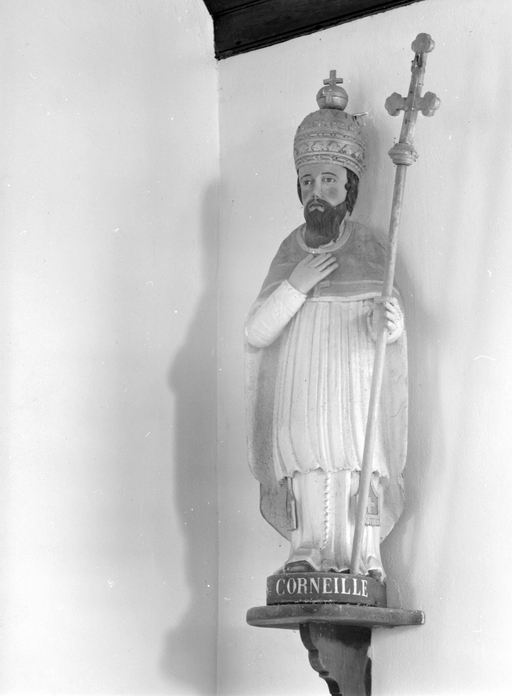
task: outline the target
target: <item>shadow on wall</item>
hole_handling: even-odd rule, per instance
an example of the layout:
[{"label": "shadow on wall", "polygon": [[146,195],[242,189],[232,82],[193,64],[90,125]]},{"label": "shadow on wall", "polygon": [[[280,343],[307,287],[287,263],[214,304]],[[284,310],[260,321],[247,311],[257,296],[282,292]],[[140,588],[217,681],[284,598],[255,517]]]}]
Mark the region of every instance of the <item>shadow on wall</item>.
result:
[{"label": "shadow on wall", "polygon": [[[218,245],[217,222],[217,184],[211,184],[203,199],[202,234],[202,276],[203,292],[185,341],[169,371],[168,383],[175,396],[176,438],[174,451],[175,471],[175,508],[181,522],[185,540],[185,575],[191,599],[180,624],[167,633],[160,665],[165,675],[173,682],[177,679],[190,685],[191,692],[207,696],[216,693],[217,598],[218,558],[218,533],[216,459],[216,338],[217,332],[216,281]],[[168,598],[178,612],[182,610],[183,598],[172,595]]]},{"label": "shadow on wall", "polygon": [[[486,568],[490,558],[494,563],[497,556],[491,556],[492,540],[502,538],[503,549],[509,542],[507,533],[498,525],[492,528],[492,508],[505,510],[507,497],[503,478],[493,495],[491,506],[485,490],[487,468],[492,466],[495,476],[501,463],[493,458],[497,443],[491,440],[493,411],[499,418],[499,394],[492,391],[492,357],[481,354],[484,346],[492,350],[491,356],[500,355],[500,340],[496,341],[495,309],[501,300],[495,290],[505,290],[498,280],[490,283],[491,269],[498,268],[501,232],[499,222],[510,198],[509,190],[510,152],[499,135],[499,113],[508,113],[512,104],[511,89],[501,90],[499,108],[490,113],[485,106],[498,92],[500,85],[507,84],[506,74],[510,47],[495,45],[495,72],[492,80],[481,68],[478,50],[467,51],[465,71],[476,76],[465,102],[457,103],[458,112],[452,122],[463,124],[465,137],[458,139],[458,149],[452,153],[446,173],[454,181],[461,180],[451,199],[446,225],[449,234],[443,251],[446,259],[445,285],[441,290],[442,296],[459,298],[457,313],[468,318],[463,327],[457,322],[458,332],[450,336],[458,349],[458,361],[465,369],[457,373],[459,390],[451,393],[453,412],[458,413],[450,437],[449,457],[443,464],[446,472],[440,490],[444,492],[443,525],[447,532],[438,543],[439,574],[445,578],[439,593],[444,597],[455,582],[475,592],[481,590],[467,581],[466,557],[475,569]],[[461,173],[474,173],[477,167],[480,186],[477,192],[477,203],[471,208],[470,177],[461,177]],[[448,625],[453,608],[441,602],[438,616],[443,625]],[[476,92],[486,96],[475,106],[471,97]],[[482,548],[480,533],[485,528],[489,536]],[[504,303],[502,316],[506,318],[508,303]],[[449,371],[445,368],[444,381],[450,379]],[[443,644],[440,640],[436,646],[441,653]],[[506,335],[506,325],[504,321],[501,335]],[[450,567],[449,580],[448,575],[442,571]]]}]

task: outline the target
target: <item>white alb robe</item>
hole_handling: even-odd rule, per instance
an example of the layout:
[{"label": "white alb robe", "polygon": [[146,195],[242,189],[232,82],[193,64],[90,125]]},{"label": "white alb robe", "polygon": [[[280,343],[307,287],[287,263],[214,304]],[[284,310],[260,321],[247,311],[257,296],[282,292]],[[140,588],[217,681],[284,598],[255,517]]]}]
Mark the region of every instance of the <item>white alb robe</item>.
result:
[{"label": "white alb robe", "polygon": [[[331,250],[338,256],[340,269],[306,296],[294,289],[286,279],[299,260],[310,251],[304,244],[301,227],[283,243],[246,325],[246,336],[250,346],[265,350],[274,343],[267,361],[274,362],[274,368],[250,366],[254,357],[249,349],[249,449],[253,470],[262,483],[262,510],[265,514],[265,494],[270,501],[266,509],[275,508],[281,496],[269,480],[269,458],[277,482],[292,480],[295,499],[298,504],[298,529],[286,534],[280,525],[274,525],[293,541],[289,561],[305,559],[318,569],[346,570],[349,564],[358,482],[363,453],[375,344],[370,333],[368,321],[375,297],[379,294],[383,254],[378,242],[361,226],[350,222],[349,235]],[[392,483],[376,526],[366,529],[363,553],[363,567],[380,568],[379,542],[393,526],[402,509],[401,472],[404,464],[407,429],[407,393],[405,336],[401,336],[395,345],[389,347],[381,401],[372,481],[376,496]],[[258,375],[276,381],[267,387],[257,384]],[[311,516],[319,520],[311,526]]]}]

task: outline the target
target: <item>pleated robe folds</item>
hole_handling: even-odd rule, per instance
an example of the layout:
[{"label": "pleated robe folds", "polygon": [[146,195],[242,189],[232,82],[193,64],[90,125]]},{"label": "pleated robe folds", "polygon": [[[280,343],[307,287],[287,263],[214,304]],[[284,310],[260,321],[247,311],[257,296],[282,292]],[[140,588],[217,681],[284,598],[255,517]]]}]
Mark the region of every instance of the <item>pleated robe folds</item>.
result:
[{"label": "pleated robe folds", "polygon": [[[368,316],[373,306],[373,298],[380,295],[384,273],[385,251],[383,242],[368,229],[350,220],[343,240],[327,249],[336,256],[339,266],[326,281],[313,289],[302,306],[272,345],[264,348],[246,347],[246,389],[249,463],[252,473],[261,483],[261,511],[266,520],[289,540],[292,525],[284,478],[318,469],[328,472],[344,470],[359,471],[362,460],[375,347],[368,328]],[[403,506],[402,472],[405,464],[407,443],[407,361],[405,331],[396,342],[387,345],[386,362],[379,412],[377,444],[372,470],[379,475],[384,491],[384,503],[381,518],[381,540],[386,536],[401,514]],[[287,280],[297,263],[310,252],[303,241],[303,226],[296,230],[284,241],[272,263],[261,291],[250,313],[249,318],[283,281]]]}]

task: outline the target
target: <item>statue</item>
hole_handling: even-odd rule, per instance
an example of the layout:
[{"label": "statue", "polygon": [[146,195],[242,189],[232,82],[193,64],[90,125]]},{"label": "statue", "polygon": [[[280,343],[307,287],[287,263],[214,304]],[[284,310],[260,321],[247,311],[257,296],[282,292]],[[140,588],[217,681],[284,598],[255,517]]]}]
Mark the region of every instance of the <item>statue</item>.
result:
[{"label": "statue", "polygon": [[294,153],[299,197],[304,207],[305,221],[282,242],[246,322],[248,450],[250,468],[261,485],[261,511],[266,520],[290,541],[290,555],[278,573],[350,572],[358,493],[379,316],[388,330],[384,375],[379,405],[377,431],[359,569],[383,584],[385,577],[379,545],[397,521],[403,509],[402,471],[405,464],[407,440],[407,362],[403,304],[396,285],[391,295],[381,299],[386,257],[385,240],[352,219],[364,162],[363,118],[346,113],[347,95],[334,71],[316,97],[319,109],[306,117],[295,134]]}]

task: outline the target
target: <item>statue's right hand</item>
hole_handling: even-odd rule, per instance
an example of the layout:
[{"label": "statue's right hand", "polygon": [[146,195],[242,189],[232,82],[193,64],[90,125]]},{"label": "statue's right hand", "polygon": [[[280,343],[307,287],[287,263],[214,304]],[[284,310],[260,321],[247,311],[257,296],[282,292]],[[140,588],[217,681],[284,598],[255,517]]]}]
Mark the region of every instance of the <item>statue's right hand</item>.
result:
[{"label": "statue's right hand", "polygon": [[306,294],[319,282],[331,274],[339,265],[336,261],[336,257],[329,253],[315,255],[311,253],[299,262],[289,277],[288,281],[294,288],[303,293]]}]

